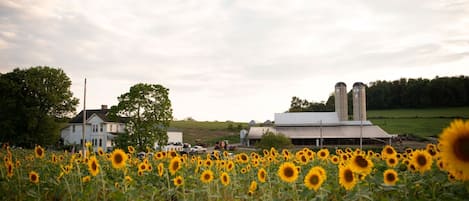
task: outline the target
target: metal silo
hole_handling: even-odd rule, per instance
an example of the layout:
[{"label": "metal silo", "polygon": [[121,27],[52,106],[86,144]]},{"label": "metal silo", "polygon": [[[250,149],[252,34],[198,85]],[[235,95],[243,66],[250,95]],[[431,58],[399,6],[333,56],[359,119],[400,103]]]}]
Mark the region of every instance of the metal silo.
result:
[{"label": "metal silo", "polygon": [[366,94],[365,90],[366,88],[365,84],[364,84],[360,82],[356,82],[353,86],[353,120],[358,121],[365,121],[366,119]]},{"label": "metal silo", "polygon": [[338,82],[335,86],[335,110],[337,114],[340,121],[347,121],[348,119],[348,112],[347,93],[346,84],[343,82]]}]

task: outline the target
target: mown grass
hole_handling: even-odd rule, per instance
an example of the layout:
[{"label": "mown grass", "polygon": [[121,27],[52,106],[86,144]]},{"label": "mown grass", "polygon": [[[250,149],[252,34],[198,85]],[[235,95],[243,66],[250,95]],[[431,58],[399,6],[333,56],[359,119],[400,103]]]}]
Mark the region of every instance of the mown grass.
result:
[{"label": "mown grass", "polygon": [[404,109],[382,110],[368,110],[367,115],[369,119],[386,118],[452,118],[454,117],[469,118],[469,107],[454,107],[452,108],[440,108],[418,109]]},{"label": "mown grass", "polygon": [[229,140],[229,143],[239,143],[239,131],[242,129],[246,129],[248,124],[240,122],[228,122],[230,121],[222,122],[218,122],[216,121],[212,122],[204,121],[206,122],[194,121],[172,121],[170,127],[183,131],[183,141],[186,143],[195,144],[198,142],[212,146],[216,142],[222,140]]},{"label": "mown grass", "polygon": [[456,107],[454,108],[442,108],[420,109],[406,109],[384,110],[373,110],[367,111],[368,119],[374,124],[379,126],[388,133],[404,135],[407,134],[423,137],[437,137],[442,132],[443,128],[447,127],[454,118],[469,119],[469,107]]}]

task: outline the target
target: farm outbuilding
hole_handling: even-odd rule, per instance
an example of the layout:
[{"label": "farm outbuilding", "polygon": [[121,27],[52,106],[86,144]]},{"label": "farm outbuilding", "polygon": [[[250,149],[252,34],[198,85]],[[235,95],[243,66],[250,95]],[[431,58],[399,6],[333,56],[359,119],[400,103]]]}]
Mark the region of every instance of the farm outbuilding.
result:
[{"label": "farm outbuilding", "polygon": [[394,136],[389,134],[378,126],[374,125],[369,121],[366,120],[366,105],[365,86],[361,83],[355,83],[353,91],[354,96],[353,101],[354,112],[359,114],[353,114],[353,120],[348,120],[346,88],[345,83],[340,82],[335,85],[335,93],[336,99],[335,106],[336,112],[306,112],[284,113],[276,113],[273,126],[263,127],[251,127],[247,136],[250,145],[253,145],[260,140],[263,134],[267,132],[280,133],[291,139],[293,144],[298,145],[314,145],[318,146],[325,145],[356,145],[360,144],[360,138],[363,144],[388,144]]}]

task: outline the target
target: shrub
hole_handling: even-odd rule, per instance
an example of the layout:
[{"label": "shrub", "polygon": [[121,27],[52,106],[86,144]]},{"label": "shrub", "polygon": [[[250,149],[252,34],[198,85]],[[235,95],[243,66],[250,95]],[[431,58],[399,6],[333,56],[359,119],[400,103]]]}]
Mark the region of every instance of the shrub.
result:
[{"label": "shrub", "polygon": [[266,131],[262,136],[260,142],[256,144],[257,147],[263,149],[269,149],[272,147],[276,148],[278,150],[280,149],[292,147],[292,143],[290,139],[284,135],[280,133],[277,134],[270,131]]}]

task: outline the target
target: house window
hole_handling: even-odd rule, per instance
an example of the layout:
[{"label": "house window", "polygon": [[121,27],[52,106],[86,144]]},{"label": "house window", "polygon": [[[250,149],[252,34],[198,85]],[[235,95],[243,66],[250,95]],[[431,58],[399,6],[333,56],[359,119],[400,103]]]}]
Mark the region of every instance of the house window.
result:
[{"label": "house window", "polygon": [[113,130],[113,124],[110,124],[110,132],[114,131]]},{"label": "house window", "polygon": [[103,132],[104,124],[100,124],[100,132]]},{"label": "house window", "polygon": [[101,148],[102,144],[102,139],[99,139],[99,145]]},{"label": "house window", "polygon": [[83,139],[80,139],[80,145],[83,146]]},{"label": "house window", "polygon": [[75,125],[72,125],[72,132],[75,132]]}]

